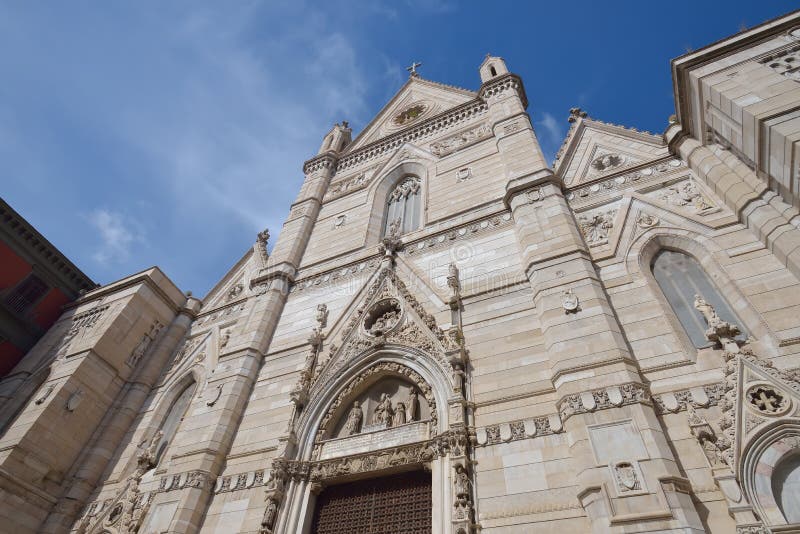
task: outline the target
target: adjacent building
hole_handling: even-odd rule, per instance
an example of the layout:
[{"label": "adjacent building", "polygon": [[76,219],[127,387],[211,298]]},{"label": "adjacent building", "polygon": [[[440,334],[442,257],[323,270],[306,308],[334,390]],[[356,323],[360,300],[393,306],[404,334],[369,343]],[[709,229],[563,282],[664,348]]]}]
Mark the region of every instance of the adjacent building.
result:
[{"label": "adjacent building", "polygon": [[672,61],[676,112],[662,135],[606,123],[576,108],[569,113],[571,128],[554,164],[545,161],[529,117],[526,89],[501,57],[486,56],[472,91],[412,76],[355,139],[347,123],[334,125],[316,155],[303,164],[304,180],[270,255],[265,231],[203,300],[182,293],[157,267],[85,293],[0,384],[0,522],[21,533],[411,533],[800,532],[800,143],[800,13],[792,13]]},{"label": "adjacent building", "polygon": [[6,375],[22,358],[61,315],[63,306],[73,301],[84,291],[94,288],[96,284],[83,273],[32,226],[0,198],[0,376]]}]

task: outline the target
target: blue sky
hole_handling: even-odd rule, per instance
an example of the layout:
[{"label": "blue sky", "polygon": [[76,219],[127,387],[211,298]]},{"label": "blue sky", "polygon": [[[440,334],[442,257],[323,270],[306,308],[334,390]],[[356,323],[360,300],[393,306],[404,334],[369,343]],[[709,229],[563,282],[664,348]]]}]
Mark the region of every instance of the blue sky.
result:
[{"label": "blue sky", "polygon": [[292,2],[233,1],[229,2],[0,2],[0,195],[99,284],[106,283],[157,264],[182,288],[203,296],[252,244],[258,231],[268,226],[275,237],[302,182],[302,162],[316,154],[322,137],[334,122],[349,120],[356,134],[407,79],[405,68],[413,59],[424,63],[419,72],[426,78],[472,89],[479,87],[477,68],[487,52],[504,57],[510,69],[523,77],[530,102],[529,109],[545,152],[551,159],[566,132],[568,108],[580,105],[594,118],[661,133],[673,109],[669,59],[794,9],[796,1],[667,2],[452,2],[444,0]]}]

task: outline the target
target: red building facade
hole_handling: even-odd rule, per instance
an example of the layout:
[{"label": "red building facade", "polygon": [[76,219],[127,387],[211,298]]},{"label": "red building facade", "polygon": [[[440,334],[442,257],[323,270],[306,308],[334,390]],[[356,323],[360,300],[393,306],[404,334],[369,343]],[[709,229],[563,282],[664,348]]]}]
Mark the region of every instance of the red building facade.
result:
[{"label": "red building facade", "polygon": [[82,291],[96,287],[95,283],[82,272],[22,217],[0,198],[0,377],[7,375],[28,351],[59,317],[64,305],[76,299]]}]

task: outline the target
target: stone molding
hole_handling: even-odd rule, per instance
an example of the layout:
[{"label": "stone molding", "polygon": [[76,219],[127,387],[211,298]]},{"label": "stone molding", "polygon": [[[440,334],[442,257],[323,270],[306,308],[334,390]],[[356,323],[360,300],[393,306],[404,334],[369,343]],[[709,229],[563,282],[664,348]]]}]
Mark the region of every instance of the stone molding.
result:
[{"label": "stone molding", "polygon": [[652,396],[653,405],[657,414],[674,413],[687,410],[689,404],[696,408],[703,407],[717,406],[725,395],[724,387],[722,383],[717,382],[695,387],[671,392],[666,392]]},{"label": "stone molding", "polygon": [[338,161],[337,156],[331,152],[327,152],[317,156],[305,162],[303,166],[303,171],[305,175],[310,175],[322,169],[329,169],[334,168]]},{"label": "stone molding", "polygon": [[466,238],[471,236],[507,226],[513,224],[511,213],[507,213],[498,214],[476,221],[447,230],[420,240],[408,242],[405,246],[405,250],[407,254],[412,255],[424,250],[441,248],[442,246],[446,246],[451,242]]},{"label": "stone molding", "polygon": [[627,383],[617,386],[612,386],[569,395],[561,399],[557,404],[557,409],[562,421],[566,421],[570,417],[574,415],[639,403],[651,405],[652,403],[648,389],[640,383]]},{"label": "stone molding", "polygon": [[603,177],[597,180],[581,183],[565,188],[566,192],[565,197],[571,205],[581,205],[592,201],[604,194],[611,194],[620,192],[625,189],[650,183],[679,172],[686,172],[685,164],[680,160],[675,158],[661,161],[651,162],[644,166],[631,170],[629,169],[622,173]]},{"label": "stone molding", "polygon": [[509,73],[493,79],[483,84],[479,91],[479,96],[484,100],[488,100],[499,96],[508,91],[515,91],[520,98],[524,109],[528,107],[528,102],[522,81],[520,77],[511,73]]},{"label": "stone molding", "polygon": [[553,415],[543,416],[494,425],[476,429],[476,446],[488,446],[500,443],[545,436],[560,433],[563,429],[558,415],[552,414]]}]

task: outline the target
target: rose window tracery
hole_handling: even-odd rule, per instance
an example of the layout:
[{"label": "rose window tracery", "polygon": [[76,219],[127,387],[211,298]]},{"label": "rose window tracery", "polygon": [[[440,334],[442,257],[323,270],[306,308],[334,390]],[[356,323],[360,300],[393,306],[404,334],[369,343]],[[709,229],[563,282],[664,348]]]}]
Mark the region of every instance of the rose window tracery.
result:
[{"label": "rose window tracery", "polygon": [[766,385],[757,385],[750,388],[747,393],[747,400],[758,412],[768,415],[778,415],[784,412],[788,408],[789,402],[787,397],[776,388]]}]

